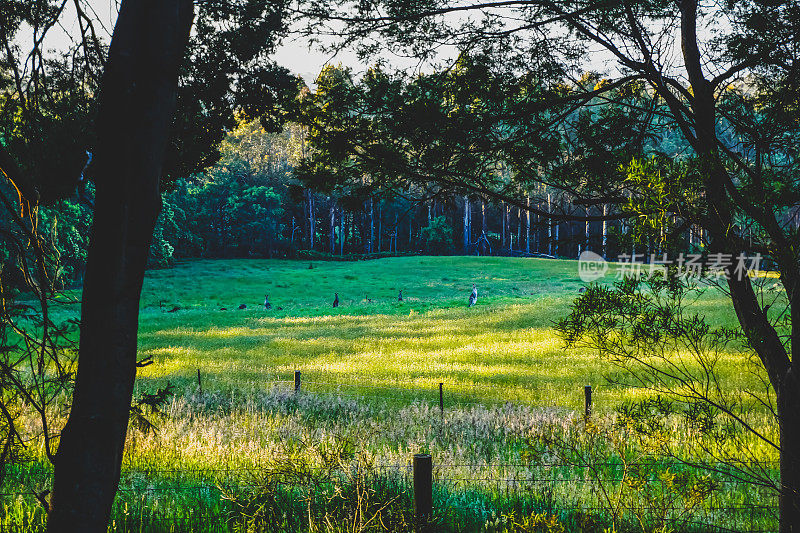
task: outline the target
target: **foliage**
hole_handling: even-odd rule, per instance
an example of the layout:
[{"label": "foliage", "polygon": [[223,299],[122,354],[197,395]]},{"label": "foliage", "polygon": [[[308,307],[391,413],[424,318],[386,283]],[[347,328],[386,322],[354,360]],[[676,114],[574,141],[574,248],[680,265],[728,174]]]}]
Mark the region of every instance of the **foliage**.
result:
[{"label": "foliage", "polygon": [[444,216],[439,216],[431,219],[426,227],[421,229],[422,238],[425,240],[428,253],[440,254],[448,252],[452,247],[453,242],[452,237],[453,229],[447,222]]},{"label": "foliage", "polygon": [[250,120],[259,119],[262,125],[270,131],[280,131],[287,111],[282,106],[290,102],[302,83],[285,68],[278,65],[269,58],[287,31],[286,1],[248,0],[235,4],[219,0],[199,3],[190,43],[187,49],[179,84],[178,107],[164,170],[164,186],[170,190],[175,181],[201,171],[215,164],[222,155],[219,148],[228,131],[235,127],[237,113]]},{"label": "foliage", "polygon": [[[775,400],[763,368],[757,362],[740,329],[727,327],[712,327],[704,317],[691,309],[691,302],[699,297],[699,289],[671,271],[662,271],[647,277],[628,277],[611,287],[593,285],[576,300],[569,315],[558,322],[555,328],[563,337],[568,347],[584,347],[596,352],[624,374],[614,382],[634,384],[655,394],[620,406],[620,422],[656,456],[682,458],[688,463],[709,463],[708,468],[734,471],[739,479],[778,491],[778,486],[755,462],[754,450],[764,447],[769,455],[776,458],[780,451]],[[743,394],[725,385],[721,376],[727,350],[742,350],[750,366],[747,372],[759,379],[761,385]],[[671,437],[678,419],[691,437],[677,446]],[[761,446],[755,448],[742,444],[752,439],[759,441]],[[764,412],[769,416],[765,425]]]},{"label": "foliage", "polygon": [[[131,406],[131,424],[142,433],[146,434],[156,429],[156,425],[152,420],[153,417],[165,417],[165,408],[175,392],[175,386],[168,382],[165,387],[157,389],[155,393],[142,393],[139,398],[135,398]],[[147,366],[140,363],[138,366]],[[147,362],[152,364],[152,359]]]},{"label": "foliage", "polygon": [[12,222],[0,227],[0,232],[4,239],[6,256],[0,266],[0,484],[9,468],[23,461],[22,456],[31,454],[30,446],[37,448],[50,460],[54,459],[59,427],[52,422],[68,408],[68,395],[71,391],[77,345],[75,338],[78,322],[72,317],[59,320],[51,308],[67,299],[58,290],[62,270],[54,249],[55,235],[40,232],[37,224],[40,215],[35,211],[20,215],[21,206],[13,204],[0,189],[1,207]]}]

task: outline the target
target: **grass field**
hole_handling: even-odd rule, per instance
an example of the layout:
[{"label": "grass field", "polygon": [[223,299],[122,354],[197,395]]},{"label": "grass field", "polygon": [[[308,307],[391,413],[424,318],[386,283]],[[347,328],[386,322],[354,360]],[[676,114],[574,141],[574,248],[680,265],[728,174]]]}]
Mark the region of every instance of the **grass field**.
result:
[{"label": "grass field", "polygon": [[[619,401],[636,395],[636,389],[603,387],[611,368],[594,355],[566,349],[552,330],[553,322],[566,314],[581,285],[575,262],[540,259],[412,257],[353,263],[329,262],[304,263],[287,261],[196,261],[149,273],[143,294],[140,333],[140,354],[153,357],[156,364],[141,370],[139,383],[146,387],[170,381],[183,387],[195,381],[198,368],[208,389],[248,388],[279,379],[290,380],[295,369],[302,371],[304,381],[390,386],[432,390],[442,381],[449,396],[476,401],[512,401],[538,406],[580,408],[585,384],[594,385],[598,409],[613,408]],[[732,323],[731,307],[723,295],[708,294],[696,307],[713,323]],[[473,282],[479,286],[478,306],[468,309],[466,304]],[[732,354],[729,377],[732,384],[741,379],[736,355]],[[261,306],[266,292],[274,308],[266,312]],[[334,293],[338,291],[342,305],[334,310],[331,305]],[[177,305],[183,309],[174,313],[163,312]],[[397,302],[397,291],[403,290],[404,302]],[[236,310],[241,302],[249,309]]]},{"label": "grass field", "polygon": [[[254,480],[254,472],[271,472],[288,482],[300,464],[317,473],[331,458],[371,470],[389,468],[402,477],[411,453],[430,452],[438,465],[437,506],[442,511],[442,531],[524,531],[491,525],[493,513],[552,513],[559,508],[598,506],[596,487],[589,472],[545,465],[530,458],[531,442],[549,426],[572,432],[583,406],[583,385],[592,384],[596,413],[611,415],[621,403],[644,395],[597,354],[565,348],[553,329],[553,322],[567,313],[581,286],[576,262],[539,259],[451,257],[403,257],[353,263],[264,260],[193,261],[148,273],[142,296],[140,324],[140,358],[151,357],[155,363],[139,370],[137,394],[173,384],[177,392],[156,432],[131,431],[124,461],[123,487],[114,516],[118,529],[157,531],[248,529],[239,518],[260,507],[247,497],[226,494],[226,487],[264,488],[264,477]],[[287,506],[306,501],[297,513],[308,515],[308,523],[292,525],[287,511],[271,522],[276,530],[314,530],[312,516],[328,516],[329,499],[280,492]],[[758,386],[740,352],[723,353],[721,378],[726,389],[746,391]],[[709,289],[692,307],[714,325],[734,325],[730,303],[724,295]],[[2,524],[24,523],[35,531],[43,517],[29,497],[6,506]],[[590,531],[612,525],[605,520],[562,514],[558,520],[571,530]],[[397,516],[408,510],[400,478],[383,496],[398,505]],[[744,489],[728,492],[728,505],[750,501],[762,496]],[[15,476],[20,485],[47,467],[36,461]],[[552,480],[552,487],[515,483],[509,492],[508,478]],[[474,282],[480,296],[475,307],[465,305]],[[292,380],[296,369],[302,373],[301,393],[294,394]],[[438,383],[443,383],[445,412],[440,414]],[[621,451],[609,448],[606,453],[615,461],[625,459]],[[57,312],[66,316],[76,309],[66,303]],[[264,294],[269,294],[272,310],[262,308]],[[331,308],[334,292],[339,294],[341,307]],[[326,526],[319,517],[319,531],[340,531]],[[760,516],[752,519],[762,526],[771,519]],[[268,500],[275,502],[277,489],[272,487]],[[608,376],[623,384],[607,385]],[[732,514],[725,523],[739,524]],[[168,492],[178,486],[192,490]]]}]

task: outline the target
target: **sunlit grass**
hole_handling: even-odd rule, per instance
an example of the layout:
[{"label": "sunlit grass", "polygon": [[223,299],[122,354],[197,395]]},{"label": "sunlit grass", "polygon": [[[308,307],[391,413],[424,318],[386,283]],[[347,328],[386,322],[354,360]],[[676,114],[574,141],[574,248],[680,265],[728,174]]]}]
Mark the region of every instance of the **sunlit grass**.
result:
[{"label": "sunlit grass", "polygon": [[[444,383],[445,393],[461,400],[494,402],[511,401],[537,406],[581,408],[584,384],[594,385],[596,409],[613,410],[620,402],[640,396],[635,388],[607,385],[606,378],[618,372],[596,354],[565,348],[551,326],[568,311],[582,284],[577,276],[577,262],[538,259],[409,257],[355,263],[276,261],[192,261],[168,270],[150,271],[143,291],[140,330],[140,357],[151,356],[156,363],[139,371],[139,386],[149,388],[171,382],[185,388],[196,383],[198,369],[205,390],[257,387],[272,381],[293,379],[294,370],[302,371],[303,381],[341,383],[350,392],[368,394],[370,389],[359,384],[426,390]],[[694,307],[712,323],[730,325],[734,319],[725,296],[710,288]],[[748,386],[740,354],[732,354],[722,367],[724,380],[739,387]],[[468,309],[465,303],[474,282],[479,288],[478,305]],[[264,294],[269,294],[273,309],[266,312],[261,306]],[[342,305],[334,310],[331,305],[334,291],[339,294]],[[404,301],[397,302],[397,291],[403,290]],[[177,305],[182,309],[172,313],[165,312]],[[605,281],[614,279],[613,267]],[[238,311],[241,302],[249,307]]]},{"label": "sunlit grass", "polygon": [[[173,383],[177,390],[163,417],[154,417],[158,430],[146,434],[131,428],[123,462],[123,486],[136,490],[120,493],[113,519],[136,524],[135,511],[186,518],[203,531],[203,521],[191,513],[210,513],[221,530],[226,506],[213,486],[251,475],[299,442],[322,443],[344,437],[354,439],[382,465],[406,465],[413,452],[428,451],[439,465],[478,465],[438,471],[443,483],[449,478],[476,478],[465,492],[454,492],[447,498],[463,498],[464,512],[481,524],[491,510],[485,502],[499,502],[503,492],[487,480],[518,476],[563,478],[548,495],[563,504],[580,499],[596,507],[596,494],[569,469],[554,471],[526,462],[527,443],[548,424],[566,428],[581,418],[585,385],[592,384],[595,413],[609,416],[621,403],[649,396],[599,354],[565,347],[552,325],[568,313],[581,285],[576,262],[532,259],[454,257],[405,257],[353,263],[268,260],[187,261],[171,269],[148,271],[141,302],[139,359],[150,357],[155,362],[138,370],[136,395]],[[723,354],[718,368],[724,388],[745,393],[760,386],[742,353],[732,350]],[[713,325],[736,324],[728,297],[710,287],[691,307]],[[32,497],[11,506],[3,515],[9,520],[41,524],[42,518]],[[208,486],[194,499],[166,488]],[[467,299],[474,282],[479,287],[478,305],[467,309]],[[772,460],[774,452],[755,442],[756,455]],[[66,317],[78,310],[76,305],[60,305],[56,312]],[[759,428],[771,425],[766,412],[753,417]],[[302,374],[301,393],[293,394],[294,371]],[[439,412],[439,383],[443,384],[445,412]],[[727,495],[729,503],[748,500],[738,493]],[[537,491],[527,491],[528,502],[545,497]],[[676,430],[674,440],[680,443],[689,436]],[[332,309],[333,294],[338,293],[342,305]],[[273,309],[260,307],[267,293]],[[613,266],[605,282],[615,279]]]}]

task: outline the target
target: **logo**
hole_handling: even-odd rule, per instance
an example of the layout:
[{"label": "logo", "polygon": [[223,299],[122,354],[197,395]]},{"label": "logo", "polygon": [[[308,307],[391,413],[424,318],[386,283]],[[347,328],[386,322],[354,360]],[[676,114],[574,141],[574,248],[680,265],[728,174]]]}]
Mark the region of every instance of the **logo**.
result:
[{"label": "logo", "polygon": [[608,264],[604,258],[598,254],[592,251],[586,250],[581,253],[578,259],[579,277],[583,282],[588,283],[595,281],[605,276],[608,268]]}]

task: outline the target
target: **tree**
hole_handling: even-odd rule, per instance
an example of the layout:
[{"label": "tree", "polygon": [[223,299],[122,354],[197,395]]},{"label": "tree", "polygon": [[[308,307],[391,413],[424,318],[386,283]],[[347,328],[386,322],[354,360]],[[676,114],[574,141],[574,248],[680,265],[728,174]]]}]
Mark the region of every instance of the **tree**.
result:
[{"label": "tree", "polygon": [[[647,136],[653,123],[680,140],[687,152],[659,160],[646,174],[656,180],[669,179],[678,193],[662,206],[676,222],[663,233],[684,234],[687,227],[701,226],[708,237],[708,250],[733,256],[746,252],[762,252],[780,273],[788,303],[789,331],[784,335],[761,306],[750,278],[730,275],[726,283],[738,321],[767,374],[776,396],[781,458],[780,529],[784,532],[800,530],[800,397],[800,383],[792,361],[800,345],[800,265],[798,258],[800,235],[794,225],[786,224],[787,212],[800,198],[797,180],[798,99],[800,79],[797,75],[800,8],[795,1],[701,3],[696,0],[599,2],[530,0],[522,2],[478,2],[466,5],[455,2],[374,3],[354,6],[316,3],[305,12],[318,16],[323,23],[348,24],[342,46],[359,39],[381,37],[393,50],[404,47],[427,59],[444,43],[463,50],[481,48],[510,70],[551,84],[549,93],[509,112],[515,119],[543,109],[554,109],[550,123],[539,121],[527,133],[547,131],[564,124],[558,105],[565,104],[569,115],[601,99],[622,103],[635,92],[639,97],[629,105],[642,117],[640,131]],[[580,205],[606,205],[618,218],[629,218],[625,206],[653,206],[644,187],[620,187],[625,173],[618,173],[610,183],[586,183],[575,195]],[[583,59],[591,47],[599,48],[616,63],[606,83],[580,79],[574,74],[590,70]],[[547,172],[538,177],[539,167],[531,163],[522,179],[570,189],[570,177]],[[570,88],[558,94],[557,85],[567,82]],[[552,213],[538,213],[553,220]]]},{"label": "tree", "polygon": [[[62,247],[71,247],[77,264],[67,265],[77,277],[82,269],[81,243],[73,233],[59,231],[56,216],[88,224],[90,207],[95,209],[84,286],[78,369],[71,412],[54,459],[55,473],[48,528],[54,531],[104,531],[117,485],[135,375],[139,294],[160,204],[159,181],[171,186],[176,177],[201,169],[218,159],[217,145],[236,112],[276,128],[283,118],[276,95],[282,90],[296,91],[296,79],[267,59],[282,31],[285,2],[249,0],[235,4],[217,0],[201,3],[196,31],[190,36],[192,1],[127,0],[123,2],[109,50],[95,32],[96,23],[85,0],[0,1],[0,39],[5,51],[0,70],[0,84],[5,98],[0,117],[0,167],[8,181],[2,185],[4,213],[34,246],[37,265],[52,266],[42,255],[36,217],[42,217],[41,229]],[[41,339],[42,355],[58,353],[56,342],[64,330],[48,322],[46,309],[55,277],[42,270],[24,281],[41,297],[43,332]],[[81,32],[63,58],[49,59],[43,50],[45,36],[66,17],[70,5]],[[169,204],[156,237],[156,260],[167,261],[173,250],[163,238],[164,231],[177,233],[175,219],[186,215]],[[33,383],[72,377],[67,366],[54,374],[40,365]],[[18,37],[21,28],[30,30],[30,51],[23,54]],[[4,195],[7,184],[19,195],[19,209]],[[79,205],[65,200],[79,182]],[[5,291],[8,278],[19,274],[9,264],[1,283]],[[22,257],[29,251],[12,246],[12,252]],[[95,180],[96,198],[92,199],[90,180]],[[20,316],[16,307],[8,317],[14,321]],[[172,121],[177,99],[180,115]],[[10,243],[16,235],[2,232]],[[3,354],[9,344],[3,336]],[[0,255],[8,250],[4,241]]]},{"label": "tree", "polygon": [[427,226],[421,229],[422,236],[425,241],[428,253],[446,253],[452,246],[452,228],[448,225],[444,216],[433,217],[429,222]]},{"label": "tree", "polygon": [[249,254],[260,252],[271,258],[273,247],[280,239],[281,228],[280,220],[283,210],[280,206],[280,197],[270,188],[262,186],[247,187],[228,198],[228,207],[230,212],[232,235]]},{"label": "tree", "polygon": [[55,474],[47,531],[105,531],[118,482],[135,378],[139,300],[152,234],[160,206],[159,183],[177,91],[178,71],[188,40],[193,13],[191,1],[126,0],[121,6],[102,80],[93,176],[96,187],[95,209],[83,293],[79,357],[72,408],[61,438],[55,462]]}]

